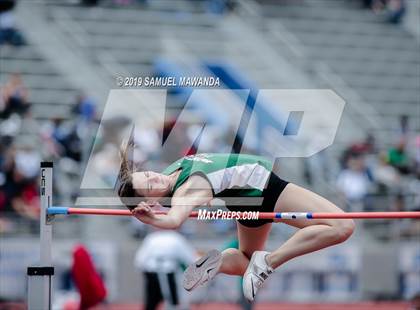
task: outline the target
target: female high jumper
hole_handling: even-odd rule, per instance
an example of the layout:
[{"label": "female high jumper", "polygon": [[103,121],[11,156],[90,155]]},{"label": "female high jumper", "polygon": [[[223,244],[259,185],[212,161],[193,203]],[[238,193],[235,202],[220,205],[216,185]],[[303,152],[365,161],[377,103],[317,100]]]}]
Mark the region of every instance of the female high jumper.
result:
[{"label": "female high jumper", "polygon": [[[165,229],[177,229],[187,220],[193,209],[209,203],[214,198],[225,199],[227,208],[232,211],[289,212],[334,212],[339,213],[343,211],[325,198],[301,187],[283,180],[271,171],[273,163],[260,156],[237,154],[198,154],[183,157],[169,166],[161,173],[149,171],[133,171],[126,156],[124,156],[119,178],[118,193],[124,203],[141,222]],[[228,248],[222,252],[211,250],[196,262],[188,267],[184,274],[184,288],[189,291],[213,278],[219,273],[243,276],[243,294],[250,301],[254,300],[257,292],[263,283],[274,270],[291,259],[312,252],[343,242],[352,235],[355,225],[351,219],[278,219],[274,220],[299,228],[293,236],[272,253],[264,251],[266,241],[269,235],[273,220],[244,220],[238,219],[237,226],[239,249]],[[155,215],[151,208],[160,203],[164,197],[169,197],[171,209],[164,215]],[[260,200],[254,204],[248,202],[253,199]]]}]

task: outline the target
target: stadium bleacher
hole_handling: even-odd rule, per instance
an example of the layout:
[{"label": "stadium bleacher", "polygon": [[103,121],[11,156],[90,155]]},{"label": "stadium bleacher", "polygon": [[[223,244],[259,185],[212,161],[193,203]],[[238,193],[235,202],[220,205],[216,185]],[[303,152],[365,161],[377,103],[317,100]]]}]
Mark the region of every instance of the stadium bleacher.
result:
[{"label": "stadium bleacher", "polygon": [[[254,85],[261,89],[329,88],[335,90],[347,103],[334,144],[323,154],[328,156],[318,160],[327,162],[334,178],[339,172],[341,156],[351,143],[363,140],[367,132],[372,133],[383,151],[396,144],[401,114],[408,115],[410,136],[420,132],[420,56],[417,38],[400,25],[389,24],[369,10],[362,10],[358,2],[342,0],[265,1],[261,0],[238,1],[234,12],[215,13],[206,1],[174,0],[150,0],[146,3],[132,3],[125,6],[106,0],[94,7],[79,6],[78,1],[50,0],[44,1],[21,0],[16,12],[22,32],[28,32],[26,45],[18,47],[0,46],[0,85],[4,84],[12,73],[20,73],[29,91],[32,115],[39,124],[55,118],[73,120],[72,110],[78,94],[91,91],[98,101],[99,117],[105,103],[108,89],[116,88],[115,76],[149,76],[174,73],[171,63],[183,72],[220,75],[222,69],[237,68],[235,79],[239,86]],[[391,226],[380,222],[379,234],[360,228],[361,232],[343,253],[343,272],[325,271],[303,260],[272,277],[284,289],[280,294],[274,289],[262,292],[263,300],[271,302],[299,300],[339,302],[367,298],[356,283],[360,276],[362,249],[382,238],[384,242],[372,251],[372,258],[365,262],[367,271],[389,249],[405,258],[390,258],[390,264],[401,265],[392,270],[400,277],[391,284],[399,286],[392,298],[409,300],[416,292],[418,257],[414,243],[402,243],[401,248],[392,242]],[[112,289],[111,301],[129,308],[139,301],[139,280],[132,268],[132,258],[140,240],[132,235],[133,224],[126,220],[92,220],[89,224],[77,218],[57,229],[56,238],[66,242],[57,247],[57,257],[64,258],[76,239],[90,240],[101,269]],[[233,227],[212,226],[217,232],[214,238],[202,226],[191,224],[183,232],[194,237],[193,244],[202,250],[221,246],[220,237],[227,238]],[[191,299],[198,303],[207,299],[213,302],[234,302],[237,282],[223,279],[208,290],[202,290]],[[62,37],[53,44],[64,50],[69,50],[75,64],[67,76],[66,66],[56,66],[67,61],[67,53],[63,57],[46,52],[42,31]],[[282,172],[287,178],[309,186],[302,172],[307,162],[299,158],[282,160]],[[28,237],[26,231],[19,236],[13,236],[1,246],[13,253],[16,245],[22,243],[22,256],[27,262],[35,248],[34,236]],[[310,187],[334,200],[338,196],[331,180],[317,179]],[[290,228],[276,227],[269,247],[275,247],[294,231]],[[24,292],[24,283],[18,279],[6,292],[11,299],[20,300]],[[319,265],[338,264],[340,253],[332,251],[317,257]],[[175,116],[184,108],[174,95],[168,97],[168,106]],[[233,94],[221,97],[213,112],[216,116]],[[7,260],[13,273],[22,274],[13,255]],[[190,124],[200,123],[203,116],[191,109]],[[383,305],[377,309],[404,308],[407,302]],[[392,209],[393,196],[377,199],[388,204],[382,208]],[[90,239],[102,230],[104,238],[112,238],[104,242]],[[22,137],[39,138],[38,131],[21,133]],[[130,267],[118,273],[115,261]],[[225,80],[223,88],[235,88],[235,84]],[[267,308],[280,309],[280,304],[266,304]],[[68,262],[64,260],[58,272],[64,272]],[[79,186],[79,180],[76,176],[70,186]],[[32,21],[37,21],[36,28],[30,30]],[[366,232],[365,244],[358,243]],[[308,305],[293,305],[297,310]],[[211,102],[205,105],[210,113]],[[78,81],[78,69],[83,70]],[[228,113],[238,113],[236,107]],[[410,207],[415,207],[410,195]],[[153,101],[146,103],[153,109]],[[370,303],[365,309],[376,307]],[[382,297],[374,294],[369,299]],[[287,303],[284,309],[293,309]],[[226,290],[226,299],[221,295]]]}]

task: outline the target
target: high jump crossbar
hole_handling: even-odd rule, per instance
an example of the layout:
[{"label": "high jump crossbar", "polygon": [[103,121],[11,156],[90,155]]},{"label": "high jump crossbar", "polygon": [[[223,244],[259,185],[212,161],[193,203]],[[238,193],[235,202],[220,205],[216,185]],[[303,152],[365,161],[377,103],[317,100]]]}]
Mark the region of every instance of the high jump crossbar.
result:
[{"label": "high jump crossbar", "polygon": [[[287,212],[258,212],[258,219],[391,219],[416,218],[420,219],[420,212],[354,212],[330,213]],[[71,207],[50,207],[46,210],[48,215],[97,215],[120,216],[132,216],[132,211],[120,209],[81,208]],[[194,211],[188,216],[191,218],[200,218],[200,211]],[[167,214],[167,211],[155,211],[154,214],[161,215]],[[222,210],[213,211],[213,212],[221,211]],[[222,215],[219,212],[219,217]],[[212,211],[206,210],[211,213]]]}]

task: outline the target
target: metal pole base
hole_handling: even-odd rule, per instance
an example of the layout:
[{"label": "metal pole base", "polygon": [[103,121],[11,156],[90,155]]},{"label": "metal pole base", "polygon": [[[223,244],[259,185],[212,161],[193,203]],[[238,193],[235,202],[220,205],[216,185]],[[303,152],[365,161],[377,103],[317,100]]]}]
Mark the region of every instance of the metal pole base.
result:
[{"label": "metal pole base", "polygon": [[42,267],[37,266],[27,267],[28,284],[27,309],[30,310],[41,310],[39,309],[52,310],[52,277],[54,274],[54,267],[50,266]]}]

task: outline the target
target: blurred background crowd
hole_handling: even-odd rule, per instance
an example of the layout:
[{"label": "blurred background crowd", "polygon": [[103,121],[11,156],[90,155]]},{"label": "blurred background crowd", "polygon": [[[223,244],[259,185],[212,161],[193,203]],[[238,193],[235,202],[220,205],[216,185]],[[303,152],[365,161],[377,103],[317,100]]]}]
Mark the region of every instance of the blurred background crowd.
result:
[{"label": "blurred background crowd", "polygon": [[[93,156],[95,167],[105,182],[112,183],[107,171],[112,167],[118,167],[121,136],[114,131],[130,122],[122,117],[100,120],[110,88],[115,88],[115,76],[171,76],[179,74],[218,75],[230,71],[233,82],[222,75],[223,87],[229,89],[253,86],[260,88],[332,88],[347,102],[336,140],[331,147],[309,158],[297,159],[289,166],[289,159],[279,159],[275,167],[289,179],[322,194],[347,211],[420,211],[420,86],[419,32],[420,3],[416,0],[281,0],[235,0],[55,0],[35,1],[0,0],[0,234],[2,241],[15,238],[30,240],[38,235],[39,200],[38,183],[40,160],[53,160],[55,165],[54,204],[71,205],[80,194],[80,183],[94,141],[99,147]],[[169,92],[163,137],[172,134],[168,153],[161,153],[162,129],[151,126],[134,129],[141,162],[149,162],[150,169],[161,170],[175,158],[195,153],[193,138],[204,120],[213,130],[205,144],[208,152],[225,152],[233,149],[226,138],[233,133],[219,130],[217,108],[212,112],[205,103],[198,103],[175,132],[171,131],[189,96],[181,88]],[[121,240],[129,244],[126,256],[130,257],[150,228],[129,219],[89,220],[76,218],[55,225],[57,239],[86,241],[112,223],[114,230],[103,235],[115,248]],[[348,292],[330,300],[348,300],[360,298],[409,299],[420,291],[419,265],[420,249],[414,247],[412,262],[401,263],[398,272],[394,290],[379,288],[367,295],[359,295],[363,285],[354,280],[356,270],[351,271],[350,280],[336,279],[336,285],[343,285]],[[418,242],[420,234],[420,222],[415,220],[387,221],[360,221],[363,238],[375,244],[395,242],[403,246]],[[233,236],[235,224],[225,221],[210,223],[188,223],[181,232],[200,250],[214,246],[222,247],[221,236]],[[17,289],[0,290],[0,300],[20,300],[24,294]],[[278,244],[294,231],[280,225],[273,228]],[[134,289],[112,295],[113,300],[137,300]],[[319,300],[328,289],[310,287],[307,300]],[[253,145],[243,145],[247,153],[262,154],[263,150]],[[103,131],[100,139],[95,139],[100,123]],[[114,288],[124,283],[114,279]],[[148,102],[146,109],[153,109],[153,102]],[[179,145],[193,145],[185,149]]]}]

